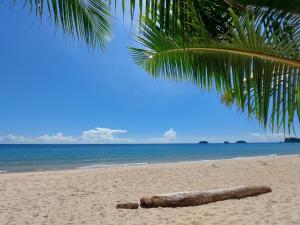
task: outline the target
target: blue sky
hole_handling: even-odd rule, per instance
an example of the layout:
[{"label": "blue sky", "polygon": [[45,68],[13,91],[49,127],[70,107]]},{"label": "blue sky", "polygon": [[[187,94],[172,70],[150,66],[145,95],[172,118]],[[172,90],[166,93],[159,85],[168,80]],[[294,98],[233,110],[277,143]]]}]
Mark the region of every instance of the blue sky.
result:
[{"label": "blue sky", "polygon": [[192,85],[165,80],[154,79],[136,66],[133,62],[128,51],[127,47],[134,43],[130,34],[130,27],[127,19],[123,22],[121,17],[113,19],[113,39],[108,45],[107,51],[103,53],[90,51],[82,44],[76,42],[69,37],[54,29],[47,19],[40,21],[26,11],[19,8],[12,8],[5,4],[0,7],[0,102],[1,106],[0,115],[0,142],[6,143],[138,143],[197,142],[201,140],[208,140],[212,142],[235,141],[241,139],[249,141],[279,141],[278,135],[272,135],[260,128],[258,124],[234,108],[226,108],[220,101],[220,96],[215,93],[202,91]]}]

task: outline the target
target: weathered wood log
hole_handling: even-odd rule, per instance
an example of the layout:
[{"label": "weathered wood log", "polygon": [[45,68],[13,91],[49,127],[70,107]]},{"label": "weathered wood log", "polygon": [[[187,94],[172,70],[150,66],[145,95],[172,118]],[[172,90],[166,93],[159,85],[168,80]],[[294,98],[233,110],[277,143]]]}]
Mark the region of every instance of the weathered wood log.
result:
[{"label": "weathered wood log", "polygon": [[116,208],[119,209],[136,209],[140,206],[136,203],[120,203],[122,204],[117,204]]},{"label": "weathered wood log", "polygon": [[167,207],[179,207],[196,206],[209,203],[231,199],[237,199],[255,196],[262,194],[267,193],[272,191],[270,187],[266,186],[239,186],[235,187],[229,188],[210,190],[190,192],[180,192],[155,196],[148,197],[144,197],[140,199],[140,206],[144,208]]}]

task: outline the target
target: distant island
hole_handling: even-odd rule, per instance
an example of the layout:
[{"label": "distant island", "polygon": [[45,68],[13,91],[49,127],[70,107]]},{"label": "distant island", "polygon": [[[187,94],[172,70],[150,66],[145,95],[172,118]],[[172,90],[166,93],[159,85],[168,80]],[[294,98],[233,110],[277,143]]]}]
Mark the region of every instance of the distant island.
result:
[{"label": "distant island", "polygon": [[293,137],[291,138],[285,138],[284,142],[287,143],[300,143],[300,138]]},{"label": "distant island", "polygon": [[[237,144],[246,144],[247,142],[243,140],[239,140],[239,141],[234,142]],[[209,144],[209,142],[207,141],[199,141],[198,144]],[[224,144],[230,144],[230,142],[228,141],[224,141]],[[300,142],[300,139],[297,141]]]}]

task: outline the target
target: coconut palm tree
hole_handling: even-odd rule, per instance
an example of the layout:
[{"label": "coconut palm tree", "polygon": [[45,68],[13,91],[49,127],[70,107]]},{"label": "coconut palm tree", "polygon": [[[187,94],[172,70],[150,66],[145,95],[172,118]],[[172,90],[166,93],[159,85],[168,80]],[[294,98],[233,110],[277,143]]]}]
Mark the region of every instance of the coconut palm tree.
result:
[{"label": "coconut palm tree", "polygon": [[243,111],[247,111],[250,116],[255,116],[265,128],[270,124],[272,131],[286,130],[291,131],[295,122],[300,121],[300,50],[300,19],[293,14],[274,9],[251,7],[246,9],[245,13],[237,15],[230,7],[225,17],[230,17],[225,29],[228,33],[219,32],[216,36],[205,26],[201,17],[197,15],[196,9],[190,9],[189,14],[191,22],[189,31],[178,21],[175,34],[162,29],[159,24],[152,20],[144,19],[137,41],[145,48],[131,48],[135,62],[155,77],[160,77],[177,80],[191,82],[202,88],[208,89],[215,88],[222,96],[222,101],[228,105],[235,103]]}]

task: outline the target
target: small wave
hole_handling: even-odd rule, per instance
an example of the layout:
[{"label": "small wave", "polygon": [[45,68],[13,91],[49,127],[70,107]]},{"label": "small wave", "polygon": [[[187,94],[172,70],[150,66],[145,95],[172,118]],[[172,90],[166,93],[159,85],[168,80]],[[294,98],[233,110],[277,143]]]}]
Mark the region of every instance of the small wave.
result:
[{"label": "small wave", "polygon": [[140,166],[149,164],[146,162],[142,162],[144,163],[135,163],[119,164],[96,164],[87,166],[77,167],[77,169],[91,169],[96,168],[111,167],[120,167],[135,166]]},{"label": "small wave", "polygon": [[7,171],[1,171],[0,169],[0,173],[7,173]]},{"label": "small wave", "polygon": [[267,155],[263,155],[253,156],[237,157],[233,158],[234,159],[251,159],[255,158],[268,157],[275,157],[279,155],[277,154],[271,154]]},{"label": "small wave", "polygon": [[250,157],[236,157],[232,159],[235,159],[240,160],[247,159],[256,158],[261,156],[252,156],[254,157],[248,156]]}]

